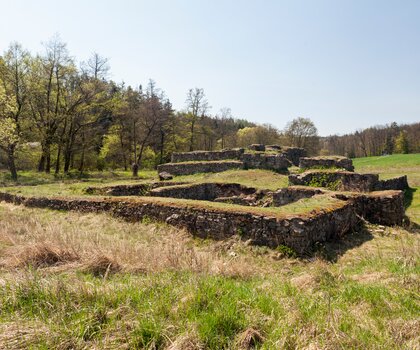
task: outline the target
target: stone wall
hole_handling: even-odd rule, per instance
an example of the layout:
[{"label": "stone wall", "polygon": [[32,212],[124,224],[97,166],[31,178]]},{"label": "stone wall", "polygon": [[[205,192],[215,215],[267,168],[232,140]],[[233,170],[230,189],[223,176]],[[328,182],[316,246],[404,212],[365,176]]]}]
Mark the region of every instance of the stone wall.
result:
[{"label": "stone wall", "polygon": [[151,184],[137,184],[135,185],[118,185],[114,186],[96,187],[87,187],[84,192],[87,194],[97,195],[120,196],[139,196],[146,195],[151,188]]},{"label": "stone wall", "polygon": [[292,165],[289,160],[281,154],[276,154],[254,153],[244,153],[241,158],[244,164],[244,169],[264,169],[276,171],[281,172],[287,171],[288,167]]},{"label": "stone wall", "polygon": [[302,148],[294,147],[282,147],[281,153],[285,156],[294,166],[299,166],[299,159],[306,156],[306,150]]},{"label": "stone wall", "polygon": [[327,187],[334,190],[366,192],[373,191],[378,180],[378,174],[361,174],[343,171],[332,172],[314,171],[308,171],[301,174],[297,174],[289,175],[289,183],[292,185],[298,185],[320,187]]},{"label": "stone wall", "polygon": [[168,202],[163,198],[140,197],[136,198],[99,198],[87,197],[83,198],[57,197],[52,198],[42,197],[27,197],[0,192],[0,200],[30,207],[47,208],[61,210],[74,210],[82,212],[108,212],[115,216],[124,218],[130,221],[139,221],[146,217],[184,228],[196,236],[204,238],[224,239],[237,234],[245,240],[250,240],[252,244],[274,247],[285,245],[293,249],[299,254],[304,254],[311,250],[315,243],[338,238],[355,229],[359,223],[359,215],[373,222],[389,225],[400,224],[404,216],[403,196],[401,191],[384,191],[366,194],[337,194],[338,202],[333,206],[306,214],[286,215],[265,215],[260,212],[244,211],[241,206],[232,206],[227,209],[202,205],[192,206],[190,201],[176,200]]},{"label": "stone wall", "polygon": [[283,188],[273,193],[273,199],[272,206],[281,206],[286,205],[304,198],[309,198],[315,195],[324,193],[325,192],[317,188],[308,187],[294,186],[290,186],[292,187]]},{"label": "stone wall", "polygon": [[376,184],[374,189],[380,191],[385,190],[404,190],[409,188],[409,187],[406,174],[402,176],[385,180],[379,180]]},{"label": "stone wall", "polygon": [[74,210],[84,212],[107,212],[130,221],[138,221],[145,217],[165,222],[172,225],[185,228],[194,235],[204,238],[225,239],[233,235],[239,234],[243,240],[250,240],[252,244],[273,247],[280,245],[285,245],[291,248],[299,254],[304,254],[311,250],[315,243],[337,238],[354,229],[359,221],[356,215],[351,202],[342,201],[332,210],[324,210],[308,215],[299,215],[279,217],[267,216],[250,212],[236,211],[227,211],[220,209],[201,207],[192,207],[181,200],[177,204],[154,201],[149,197],[141,197],[137,199],[97,198],[66,198],[26,197],[4,193],[0,193],[0,200],[31,207],[48,208],[62,210]]},{"label": "stone wall", "polygon": [[173,175],[189,175],[197,173],[220,172],[235,169],[243,169],[243,162],[239,161],[210,161],[208,162],[201,162],[169,163],[158,165],[157,169],[158,173],[163,172],[167,172]]},{"label": "stone wall", "polygon": [[248,150],[249,149],[253,151],[265,152],[266,148],[264,144],[252,144],[248,146]]},{"label": "stone wall", "polygon": [[167,186],[180,185],[186,184],[186,182],[181,182],[159,181],[161,182],[145,183],[130,185],[124,185],[102,186],[94,186],[88,187],[83,191],[87,194],[93,195],[116,196],[145,196],[149,194],[149,191],[155,188]]},{"label": "stone wall", "polygon": [[330,157],[301,157],[299,161],[299,168],[314,168],[318,167],[331,168],[342,168],[348,171],[354,171],[354,167],[351,159],[345,157],[337,156]]},{"label": "stone wall", "polygon": [[217,197],[249,196],[253,195],[259,198],[263,198],[265,191],[258,190],[238,184],[232,183],[198,183],[196,184],[190,184],[162,187],[151,190],[149,196],[166,197],[200,200],[214,201]]},{"label": "stone wall", "polygon": [[217,161],[224,160],[235,159],[239,160],[244,151],[243,147],[239,149],[230,149],[218,151],[201,151],[173,153],[171,159],[172,163],[184,162],[195,161]]},{"label": "stone wall", "polygon": [[342,193],[333,195],[335,197],[344,200],[353,200],[355,204],[355,209],[357,214],[366,220],[372,223],[386,225],[401,225],[405,218],[404,197],[404,193],[399,190],[389,190],[387,191],[377,191],[369,193],[357,194],[346,194]]}]

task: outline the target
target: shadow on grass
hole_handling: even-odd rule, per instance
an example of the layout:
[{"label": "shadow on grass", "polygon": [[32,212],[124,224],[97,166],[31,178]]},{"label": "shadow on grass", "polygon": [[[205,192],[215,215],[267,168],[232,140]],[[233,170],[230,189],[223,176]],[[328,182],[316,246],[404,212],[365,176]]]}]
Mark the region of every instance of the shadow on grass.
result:
[{"label": "shadow on grass", "polygon": [[367,242],[373,239],[374,237],[364,225],[360,225],[359,229],[355,232],[347,234],[340,239],[333,241],[325,242],[316,246],[309,258],[320,258],[329,262],[333,263],[337,262],[339,257],[343,255],[349,250],[358,247]]},{"label": "shadow on grass", "polygon": [[404,205],[406,210],[412,203],[414,198],[414,195],[417,190],[416,188],[409,188],[404,191]]}]

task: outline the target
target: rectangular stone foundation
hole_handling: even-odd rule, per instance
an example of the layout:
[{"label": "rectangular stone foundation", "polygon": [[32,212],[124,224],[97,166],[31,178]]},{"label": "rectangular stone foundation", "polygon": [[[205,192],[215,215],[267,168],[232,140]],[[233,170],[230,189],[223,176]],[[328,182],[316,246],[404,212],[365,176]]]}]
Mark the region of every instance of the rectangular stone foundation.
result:
[{"label": "rectangular stone foundation", "polygon": [[115,198],[94,198],[28,197],[0,192],[0,200],[30,207],[47,208],[59,210],[73,210],[83,212],[107,212],[130,221],[139,221],[146,217],[167,223],[176,226],[185,228],[194,235],[204,238],[225,239],[235,235],[240,235],[242,239],[249,240],[256,245],[264,245],[274,248],[280,245],[288,246],[301,255],[309,252],[315,244],[340,237],[347,233],[356,229],[362,217],[374,223],[390,225],[401,224],[404,217],[403,195],[401,191],[385,191],[372,194],[334,194],[338,201],[323,209],[317,209],[305,214],[284,214],[269,212],[264,213],[264,207],[256,211],[248,211],[247,207],[236,205],[231,205],[226,208],[206,204],[202,201],[193,202],[186,200],[162,198],[150,197],[129,198],[125,197]]}]

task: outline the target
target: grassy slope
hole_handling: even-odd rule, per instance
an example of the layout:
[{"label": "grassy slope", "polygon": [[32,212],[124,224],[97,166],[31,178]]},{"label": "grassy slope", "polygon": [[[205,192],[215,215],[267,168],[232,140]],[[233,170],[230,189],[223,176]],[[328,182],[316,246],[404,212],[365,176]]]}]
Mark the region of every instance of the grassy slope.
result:
[{"label": "grassy slope", "polygon": [[[249,246],[235,238],[227,242],[204,241],[191,238],[186,232],[161,224],[124,222],[105,215],[70,213],[20,207],[2,203],[0,209],[0,347],[13,349],[88,348],[115,348],[218,349],[239,347],[238,341],[245,330],[254,329],[265,337],[260,349],[417,349],[420,341],[419,300],[419,236],[402,229],[372,226],[367,230],[349,235],[341,241],[321,247],[316,255],[307,261],[284,257],[279,251]],[[408,167],[410,186],[420,186],[415,177],[420,169],[418,161],[402,156],[391,156],[384,165],[382,159],[355,160],[356,170],[382,172],[385,176],[403,174]],[[259,174],[210,174],[209,179],[234,178],[247,184],[258,184],[260,175]],[[418,209],[409,207],[409,215],[418,215]],[[411,206],[419,202],[416,192]],[[396,163],[403,160],[407,164],[400,166]],[[261,182],[269,183],[268,177]]]}]

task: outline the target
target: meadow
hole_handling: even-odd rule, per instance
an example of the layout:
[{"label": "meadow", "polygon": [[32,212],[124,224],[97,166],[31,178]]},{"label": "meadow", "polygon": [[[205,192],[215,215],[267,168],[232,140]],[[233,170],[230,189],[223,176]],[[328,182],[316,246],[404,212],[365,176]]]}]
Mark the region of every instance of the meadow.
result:
[{"label": "meadow", "polygon": [[[412,222],[408,227],[387,227],[369,224],[340,241],[319,245],[313,255],[298,259],[290,250],[251,246],[236,237],[226,241],[212,241],[193,238],[186,231],[145,219],[137,223],[129,223],[104,214],[88,214],[37,209],[0,203],[0,349],[9,349],[306,349],[420,349],[419,249],[420,199],[420,154],[354,159],[357,172],[379,172],[383,178],[407,174],[411,188],[406,194],[407,214]],[[127,172],[93,174],[84,178],[60,178],[32,173],[23,173],[18,187],[10,181],[5,173],[1,175],[2,189],[33,195],[81,195],[86,186],[156,180],[156,172],[142,172],[139,180],[132,179]],[[251,170],[179,177],[177,181],[202,181],[239,182],[245,185],[271,189],[287,185],[286,175]]]}]

